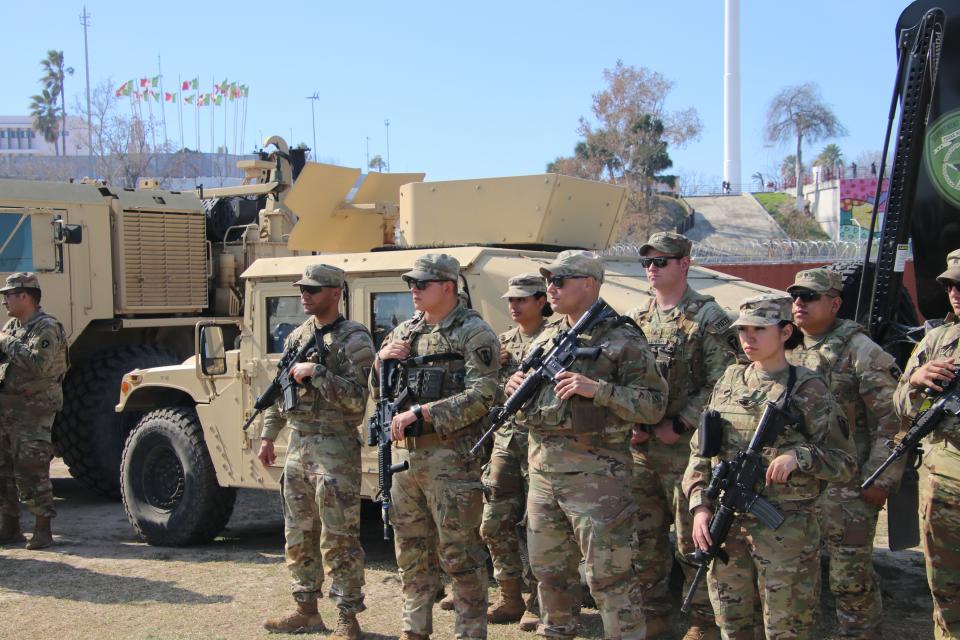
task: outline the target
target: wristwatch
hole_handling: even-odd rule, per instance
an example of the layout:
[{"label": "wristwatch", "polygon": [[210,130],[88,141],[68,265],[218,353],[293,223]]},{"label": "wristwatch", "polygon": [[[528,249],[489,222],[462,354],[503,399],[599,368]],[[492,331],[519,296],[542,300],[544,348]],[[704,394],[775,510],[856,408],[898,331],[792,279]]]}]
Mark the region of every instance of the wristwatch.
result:
[{"label": "wristwatch", "polygon": [[411,410],[419,421],[423,421],[423,413],[422,408],[420,404],[416,404],[411,407]]}]

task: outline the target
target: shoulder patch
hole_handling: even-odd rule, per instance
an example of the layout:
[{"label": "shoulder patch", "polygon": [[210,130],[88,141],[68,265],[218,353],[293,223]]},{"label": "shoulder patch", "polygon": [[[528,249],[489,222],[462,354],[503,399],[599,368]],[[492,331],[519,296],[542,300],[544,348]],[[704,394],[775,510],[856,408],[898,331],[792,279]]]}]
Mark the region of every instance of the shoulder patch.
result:
[{"label": "shoulder patch", "polygon": [[490,366],[493,361],[493,350],[488,346],[480,346],[473,351],[485,366]]}]

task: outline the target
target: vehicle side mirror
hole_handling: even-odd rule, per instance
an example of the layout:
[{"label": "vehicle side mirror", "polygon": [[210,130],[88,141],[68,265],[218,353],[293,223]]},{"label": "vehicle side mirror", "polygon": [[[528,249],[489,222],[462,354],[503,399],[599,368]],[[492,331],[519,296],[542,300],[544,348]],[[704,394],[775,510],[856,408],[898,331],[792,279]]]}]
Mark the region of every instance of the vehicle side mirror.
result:
[{"label": "vehicle side mirror", "polygon": [[226,353],[223,334],[221,327],[214,325],[205,325],[200,327],[200,367],[203,374],[210,376],[225,374],[227,369],[226,364]]},{"label": "vehicle side mirror", "polygon": [[61,239],[64,244],[78,244],[82,243],[82,226],[78,224],[65,224],[60,225],[61,231]]}]

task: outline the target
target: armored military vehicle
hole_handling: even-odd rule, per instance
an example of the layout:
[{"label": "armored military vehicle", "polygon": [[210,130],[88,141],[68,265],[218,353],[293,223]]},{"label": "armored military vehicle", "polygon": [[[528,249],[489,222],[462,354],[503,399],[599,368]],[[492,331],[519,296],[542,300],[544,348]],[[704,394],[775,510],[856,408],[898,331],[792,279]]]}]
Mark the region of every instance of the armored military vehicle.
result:
[{"label": "armored military vehicle", "polygon": [[[182,364],[131,371],[123,378],[117,412],[139,417],[124,450],[121,474],[124,505],[131,523],[150,544],[179,545],[209,541],[228,522],[237,487],[277,490],[285,452],[285,432],[276,443],[277,464],[264,467],[257,458],[261,423],[256,419],[245,433],[240,429],[253,410],[253,402],[274,377],[286,334],[305,319],[294,284],[308,264],[322,261],[342,268],[348,274],[342,314],[368,325],[378,345],[390,329],[414,314],[410,293],[400,276],[424,252],[442,250],[455,256],[463,266],[460,287],[467,304],[478,311],[500,332],[511,324],[502,297],[508,278],[550,262],[561,248],[577,247],[603,251],[612,241],[625,208],[626,192],[622,187],[549,174],[523,177],[412,183],[400,187],[398,210],[378,212],[362,208],[336,209],[337,198],[326,192],[335,181],[303,178],[324,169],[308,165],[286,199],[302,214],[289,238],[324,255],[258,259],[242,275],[245,305],[237,347],[229,350],[226,330],[234,320],[203,319],[193,329],[196,355]],[[648,288],[638,257],[608,257],[601,295],[619,311],[647,302]],[[694,267],[690,278],[694,287],[715,297],[730,310],[744,298],[768,289],[720,273]],[[376,449],[369,448],[363,458],[362,495],[373,498],[377,483]],[[397,241],[382,247],[384,237]]]}]

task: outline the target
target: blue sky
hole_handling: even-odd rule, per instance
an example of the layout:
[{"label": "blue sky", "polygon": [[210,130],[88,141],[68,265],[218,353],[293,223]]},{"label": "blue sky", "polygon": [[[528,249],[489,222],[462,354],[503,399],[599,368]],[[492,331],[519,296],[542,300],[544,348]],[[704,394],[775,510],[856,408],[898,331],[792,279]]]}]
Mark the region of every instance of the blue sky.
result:
[{"label": "blue sky", "polygon": [[[319,160],[364,167],[368,136],[371,155],[387,155],[384,119],[388,119],[392,171],[423,171],[434,180],[540,173],[550,159],[572,153],[579,116],[590,116],[591,95],[603,88],[602,72],[619,60],[661,72],[676,83],[667,108],[696,107],[705,127],[700,139],[672,152],[675,173],[692,182],[718,182],[722,173],[723,0],[604,2],[370,2],[182,2],[141,3],[89,0],[91,84],[112,78],[115,87],[130,78],[157,75],[157,56],[161,57],[166,91],[171,91],[177,79],[199,76],[209,92],[213,78],[237,80],[250,86],[244,150],[249,151],[261,135],[280,134],[293,143],[313,143],[309,95],[317,91],[316,134]],[[742,0],[741,45],[743,178],[775,168],[791,148],[766,146],[761,135],[768,102],[783,86],[815,81],[850,135],[836,141],[848,159],[881,148],[895,69],[894,26],[906,3],[889,0]],[[9,2],[4,9],[6,63],[1,73],[0,115],[25,115],[40,74],[39,62],[48,48],[60,48],[77,72],[67,83],[68,104],[83,91],[83,32],[78,20],[83,4],[56,1],[42,17],[31,3]],[[209,150],[209,110],[203,110],[201,149]],[[176,113],[167,107],[168,132],[180,144]],[[192,121],[185,123],[186,146],[195,147]],[[216,112],[217,144],[222,143],[222,107]],[[233,115],[230,111],[228,145],[233,143]],[[827,142],[805,149],[809,159]]]}]

